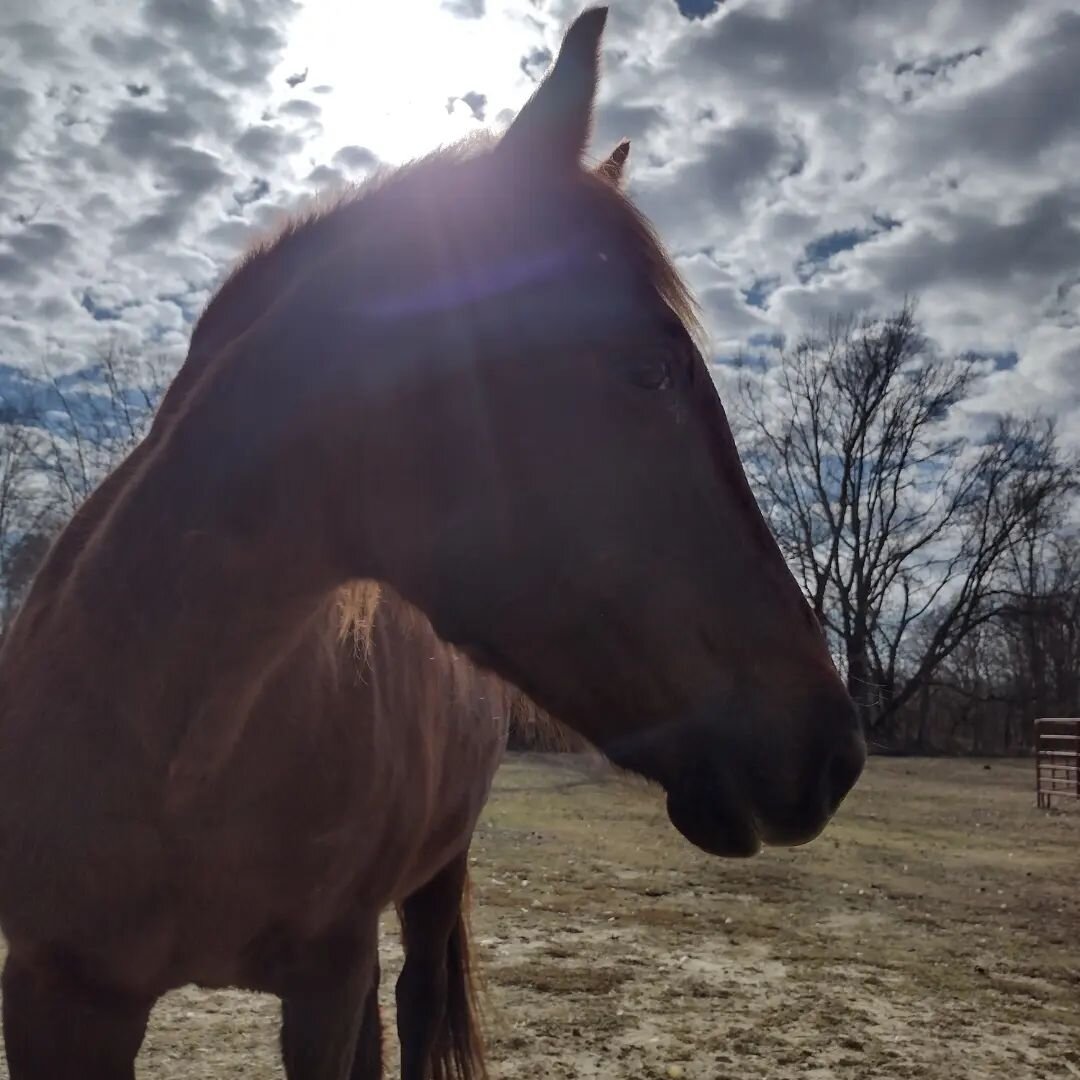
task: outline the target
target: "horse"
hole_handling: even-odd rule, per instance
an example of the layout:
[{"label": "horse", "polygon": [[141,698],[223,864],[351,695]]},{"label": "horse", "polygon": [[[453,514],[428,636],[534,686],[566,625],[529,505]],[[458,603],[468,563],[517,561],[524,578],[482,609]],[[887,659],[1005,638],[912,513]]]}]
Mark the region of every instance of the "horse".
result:
[{"label": "horse", "polygon": [[[248,254],[203,311],[186,359],[146,440],[89,499],[52,548],[0,650],[0,925],[10,946],[2,977],[4,1030],[12,1080],[130,1080],[152,1002],[177,985],[240,986],[281,996],[283,1057],[289,1080],[354,1080],[356,1044],[374,978],[370,912],[421,887],[440,867],[418,819],[402,832],[382,810],[387,787],[429,762],[401,719],[338,711],[344,680],[334,609],[349,582],[377,582],[422,614],[437,639],[597,746],[614,764],[662,787],[671,824],[691,843],[716,856],[749,857],[763,844],[798,845],[817,837],[862,772],[866,744],[819,625],[788,568],[749,487],[705,358],[695,306],[672,261],[621,185],[621,149],[599,168],[585,164],[607,9],[589,9],[571,25],[550,71],[506,131],[441,149],[302,216]],[[411,682],[419,695],[445,693],[421,666],[391,661],[384,678]]]}]

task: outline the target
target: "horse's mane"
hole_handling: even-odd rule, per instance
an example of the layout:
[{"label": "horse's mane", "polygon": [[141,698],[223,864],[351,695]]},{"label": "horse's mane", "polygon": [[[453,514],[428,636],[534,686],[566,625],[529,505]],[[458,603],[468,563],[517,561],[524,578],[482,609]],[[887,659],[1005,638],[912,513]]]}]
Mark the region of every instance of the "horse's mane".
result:
[{"label": "horse's mane", "polygon": [[354,580],[339,588],[336,593],[336,605],[337,633],[340,644],[351,643],[358,658],[366,659],[370,656],[371,638],[375,616],[382,597],[382,589],[378,582],[367,580]]},{"label": "horse's mane", "polygon": [[[498,709],[508,727],[512,742],[526,747],[554,751],[583,749],[583,740],[536,704],[527,695],[496,675],[480,669],[454,647],[439,640],[436,653],[429,658],[438,663],[438,677],[443,688],[460,706],[484,700]],[[367,580],[353,580],[335,591],[331,626],[340,646],[348,648],[353,661],[365,666],[375,662],[373,635],[376,618],[380,611],[417,633],[434,634],[424,615],[378,582]]]}]

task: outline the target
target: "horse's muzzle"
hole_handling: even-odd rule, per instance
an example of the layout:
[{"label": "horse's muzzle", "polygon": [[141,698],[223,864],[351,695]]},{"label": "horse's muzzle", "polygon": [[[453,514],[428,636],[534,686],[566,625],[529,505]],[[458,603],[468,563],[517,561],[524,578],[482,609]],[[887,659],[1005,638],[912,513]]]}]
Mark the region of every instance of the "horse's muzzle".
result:
[{"label": "horse's muzzle", "polygon": [[762,845],[790,847],[808,843],[819,835],[859,778],[866,760],[866,746],[861,734],[854,726],[819,742],[806,754],[797,770],[777,766],[771,772],[769,755],[741,758],[737,753],[712,756],[712,767],[700,760],[667,787],[667,810],[672,823],[687,840],[708,853],[730,857],[746,857],[756,854]]}]

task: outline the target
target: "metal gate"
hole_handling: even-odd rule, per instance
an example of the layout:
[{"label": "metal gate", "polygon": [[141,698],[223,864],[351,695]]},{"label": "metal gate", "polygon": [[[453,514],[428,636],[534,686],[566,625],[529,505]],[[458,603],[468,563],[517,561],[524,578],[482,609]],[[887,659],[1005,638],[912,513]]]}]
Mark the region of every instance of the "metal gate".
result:
[{"label": "metal gate", "polygon": [[1038,807],[1049,808],[1053,797],[1080,799],[1080,718],[1040,718],[1035,720],[1036,791]]}]

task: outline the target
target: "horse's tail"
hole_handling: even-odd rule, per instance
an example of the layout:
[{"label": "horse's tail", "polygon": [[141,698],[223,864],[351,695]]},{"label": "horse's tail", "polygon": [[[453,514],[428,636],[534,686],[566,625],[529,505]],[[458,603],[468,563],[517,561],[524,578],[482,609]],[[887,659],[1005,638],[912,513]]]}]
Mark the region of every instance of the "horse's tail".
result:
[{"label": "horse's tail", "polygon": [[447,942],[446,962],[447,978],[446,1004],[442,1026],[435,1039],[431,1067],[431,1080],[487,1080],[481,1024],[480,995],[474,968],[469,927],[470,883],[467,875],[461,895],[461,902],[455,924]]}]

